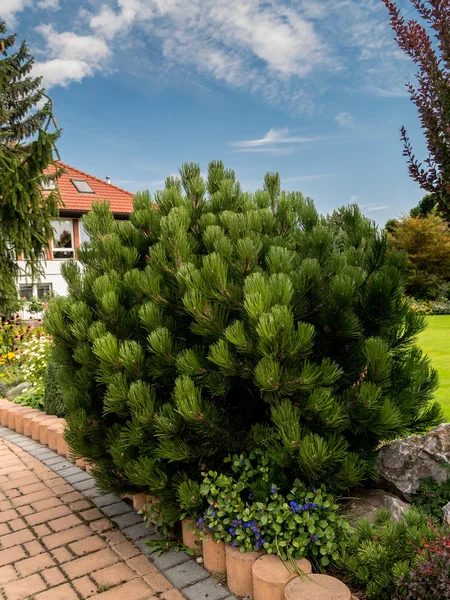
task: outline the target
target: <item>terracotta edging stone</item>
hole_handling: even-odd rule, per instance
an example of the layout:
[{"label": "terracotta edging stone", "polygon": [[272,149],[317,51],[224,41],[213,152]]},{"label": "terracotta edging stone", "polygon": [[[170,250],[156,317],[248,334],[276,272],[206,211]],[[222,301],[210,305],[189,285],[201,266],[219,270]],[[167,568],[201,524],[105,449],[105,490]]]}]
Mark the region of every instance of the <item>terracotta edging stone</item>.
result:
[{"label": "terracotta edging stone", "polygon": [[132,497],[133,508],[138,512],[140,511],[144,511],[147,506],[148,506],[150,499],[149,495],[144,493],[140,493],[138,494],[134,494]]},{"label": "terracotta edging stone", "polygon": [[[33,419],[31,423],[31,435],[32,439],[36,441],[40,441],[40,426],[49,423],[55,419],[57,417],[54,417],[50,415],[51,416],[46,416],[46,418],[40,419]],[[38,415],[35,416],[38,417]]]},{"label": "terracotta edging stone", "polygon": [[12,407],[9,408],[7,412],[7,421],[6,426],[10,429],[16,430],[15,429],[16,414],[25,414],[29,411],[29,407],[21,406],[23,405],[17,405],[17,404]]},{"label": "terracotta edging stone", "polygon": [[[285,563],[277,556],[273,554],[266,554],[254,562],[252,568],[253,580],[254,600],[284,600],[284,590],[287,584],[298,576],[298,574],[289,563]],[[312,572],[311,565],[306,559],[300,559],[295,561],[299,569],[308,576]]]},{"label": "terracotta edging stone", "polygon": [[32,409],[28,407],[30,409],[26,412],[16,414],[15,419],[15,428],[14,428],[17,433],[23,434],[24,425],[23,420],[25,415],[27,415],[31,413],[35,415],[41,412],[36,409]]},{"label": "terracotta edging stone", "polygon": [[225,546],[224,542],[214,540],[209,536],[204,536],[202,542],[203,555],[204,563],[204,567],[209,571],[215,573],[221,573],[226,571],[226,567]]},{"label": "terracotta edging stone", "polygon": [[227,544],[226,552],[227,585],[231,592],[238,596],[253,597],[253,585],[252,566],[255,561],[262,556],[263,552],[259,551],[246,552],[242,552],[237,548]]},{"label": "terracotta edging stone", "polygon": [[8,426],[8,411],[12,408],[18,406],[18,405],[11,402],[6,403],[0,406],[0,422],[1,426],[9,427]]},{"label": "terracotta edging stone", "polygon": [[67,457],[69,456],[69,449],[65,440],[64,435],[65,430],[61,427],[56,433],[56,450],[58,454]]},{"label": "terracotta edging stone", "polygon": [[191,518],[186,518],[181,521],[182,529],[182,536],[183,544],[187,547],[195,551],[196,555],[201,555],[202,551],[202,543],[199,535],[196,531],[195,521]]},{"label": "terracotta edging stone", "polygon": [[62,421],[58,417],[54,417],[48,420],[42,421],[39,425],[39,439],[40,443],[44,445],[48,445],[48,431],[49,427],[53,425],[58,423],[61,425]]},{"label": "terracotta edging stone", "polygon": [[309,576],[303,580],[299,576],[288,583],[285,589],[285,600],[351,600],[352,595],[349,589],[344,583],[337,579],[327,575],[318,574]]},{"label": "terracotta edging stone", "polygon": [[47,432],[48,430],[48,445],[49,449],[56,451],[57,451],[57,435],[58,431],[63,431],[64,427],[63,423],[61,422],[55,422],[55,424],[49,426]]}]

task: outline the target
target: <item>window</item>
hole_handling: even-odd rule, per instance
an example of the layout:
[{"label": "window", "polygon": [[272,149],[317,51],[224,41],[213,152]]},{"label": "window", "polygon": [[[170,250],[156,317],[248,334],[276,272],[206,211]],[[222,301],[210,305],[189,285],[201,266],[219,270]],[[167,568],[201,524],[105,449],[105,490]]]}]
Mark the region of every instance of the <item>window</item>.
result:
[{"label": "window", "polygon": [[19,287],[19,292],[20,296],[23,300],[24,297],[28,302],[33,296],[33,285],[31,284],[20,284]]},{"label": "window", "polygon": [[74,257],[73,234],[73,224],[72,220],[60,220],[51,222],[54,228],[53,249],[53,259],[65,259]]},{"label": "window", "polygon": [[83,193],[95,193],[93,189],[91,187],[87,182],[87,181],[80,179],[71,179],[72,184],[74,185],[78,192]]},{"label": "window", "polygon": [[90,241],[91,236],[87,233],[83,226],[81,219],[79,222],[79,234],[80,244],[83,243],[89,243]]},{"label": "window", "polygon": [[47,296],[51,295],[52,289],[52,284],[50,283],[39,283],[41,284],[37,284],[37,297],[41,299],[44,297],[49,297]]},{"label": "window", "polygon": [[54,180],[50,179],[46,180],[41,180],[41,185],[42,189],[46,191],[50,190],[55,189],[55,184]]}]

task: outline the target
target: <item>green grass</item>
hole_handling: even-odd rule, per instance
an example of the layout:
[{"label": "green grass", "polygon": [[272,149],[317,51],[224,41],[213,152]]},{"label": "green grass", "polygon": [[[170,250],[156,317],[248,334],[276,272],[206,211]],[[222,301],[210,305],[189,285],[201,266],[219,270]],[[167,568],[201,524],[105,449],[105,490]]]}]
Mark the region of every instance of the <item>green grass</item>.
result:
[{"label": "green grass", "polygon": [[443,408],[447,422],[450,422],[450,315],[437,315],[427,317],[428,327],[418,336],[418,342],[421,348],[427,353],[431,360],[433,367],[439,372],[439,387],[435,395],[436,400],[440,402]]}]

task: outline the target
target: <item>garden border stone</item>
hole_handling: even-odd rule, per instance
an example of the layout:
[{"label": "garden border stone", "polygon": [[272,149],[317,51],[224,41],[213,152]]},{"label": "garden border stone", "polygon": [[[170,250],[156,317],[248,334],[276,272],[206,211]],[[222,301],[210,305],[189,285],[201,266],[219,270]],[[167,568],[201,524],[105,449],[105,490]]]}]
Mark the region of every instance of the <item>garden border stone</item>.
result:
[{"label": "garden border stone", "polygon": [[[146,540],[156,538],[158,534],[151,527],[147,529],[141,516],[135,512],[133,508],[116,495],[112,493],[106,493],[97,488],[95,479],[88,473],[63,456],[27,436],[18,433],[4,426],[0,426],[0,437],[22,449],[38,460],[61,477],[82,495],[90,500],[107,518],[115,523],[118,528],[161,572],[180,592],[188,600],[237,600],[226,587],[217,583],[206,570],[191,557],[183,552],[168,551],[158,556],[151,555],[146,544]],[[12,409],[18,405],[6,400],[0,400],[2,409],[9,403]],[[110,517],[107,513],[111,511],[119,516]],[[121,512],[115,513],[116,509]],[[46,417],[45,413],[40,413]]]}]

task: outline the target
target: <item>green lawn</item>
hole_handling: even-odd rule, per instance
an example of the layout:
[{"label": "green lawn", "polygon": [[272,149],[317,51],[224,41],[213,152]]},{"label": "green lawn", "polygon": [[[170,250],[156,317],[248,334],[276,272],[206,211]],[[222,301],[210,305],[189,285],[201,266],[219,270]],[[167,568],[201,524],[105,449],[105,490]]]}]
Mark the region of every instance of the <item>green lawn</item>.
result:
[{"label": "green lawn", "polygon": [[433,365],[437,370],[439,374],[440,386],[436,393],[436,398],[441,404],[444,410],[448,422],[450,422],[450,315],[427,316],[428,325],[424,332],[421,333],[418,339],[419,344],[431,359]]}]

